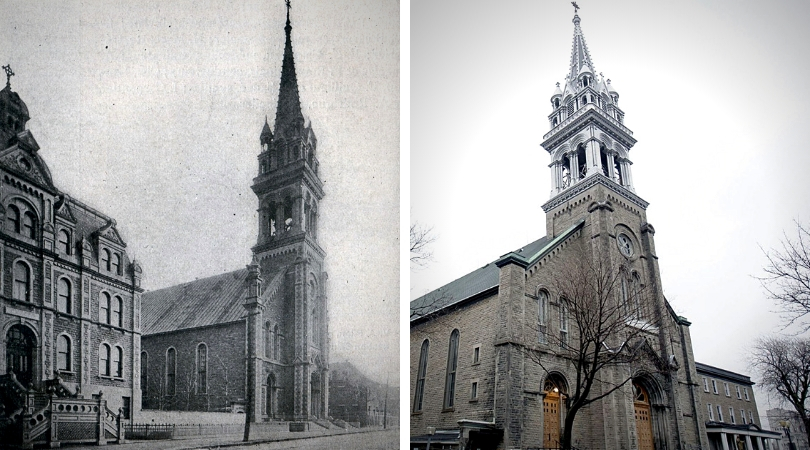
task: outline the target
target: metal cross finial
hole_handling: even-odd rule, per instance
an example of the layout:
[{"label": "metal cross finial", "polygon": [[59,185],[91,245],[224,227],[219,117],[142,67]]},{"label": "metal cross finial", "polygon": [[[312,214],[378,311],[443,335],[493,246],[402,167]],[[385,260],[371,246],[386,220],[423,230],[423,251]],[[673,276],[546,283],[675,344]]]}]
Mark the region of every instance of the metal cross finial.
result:
[{"label": "metal cross finial", "polygon": [[580,8],[575,1],[571,2],[571,3],[575,9],[575,16]]},{"label": "metal cross finial", "polygon": [[291,0],[285,0],[286,6],[288,10],[291,8]]},{"label": "metal cross finial", "polygon": [[7,79],[7,87],[11,88],[10,87],[10,78],[15,75],[11,68],[10,69],[10,65],[1,66],[3,70],[4,69],[6,73]]}]

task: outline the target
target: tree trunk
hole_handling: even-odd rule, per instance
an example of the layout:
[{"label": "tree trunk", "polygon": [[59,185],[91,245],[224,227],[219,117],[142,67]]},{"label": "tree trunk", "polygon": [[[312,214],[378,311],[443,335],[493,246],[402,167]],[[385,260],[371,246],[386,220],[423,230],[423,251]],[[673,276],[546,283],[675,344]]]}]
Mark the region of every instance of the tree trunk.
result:
[{"label": "tree trunk", "polygon": [[565,419],[562,438],[561,443],[561,450],[571,450],[572,446],[572,435],[574,420],[577,413],[580,408],[578,407],[572,407],[568,412]]}]

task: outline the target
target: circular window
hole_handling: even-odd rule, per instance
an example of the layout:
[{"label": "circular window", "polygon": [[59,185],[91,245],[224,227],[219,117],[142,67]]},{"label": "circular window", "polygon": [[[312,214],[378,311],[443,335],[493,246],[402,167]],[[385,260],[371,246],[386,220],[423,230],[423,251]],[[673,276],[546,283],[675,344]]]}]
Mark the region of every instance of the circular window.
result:
[{"label": "circular window", "polygon": [[633,244],[632,240],[625,234],[623,233],[618,235],[617,240],[617,244],[620,251],[624,256],[628,257],[632,256],[634,252]]},{"label": "circular window", "polygon": [[28,161],[28,159],[24,157],[20,157],[18,161],[23,170],[27,172],[31,170],[32,167],[30,161]]}]

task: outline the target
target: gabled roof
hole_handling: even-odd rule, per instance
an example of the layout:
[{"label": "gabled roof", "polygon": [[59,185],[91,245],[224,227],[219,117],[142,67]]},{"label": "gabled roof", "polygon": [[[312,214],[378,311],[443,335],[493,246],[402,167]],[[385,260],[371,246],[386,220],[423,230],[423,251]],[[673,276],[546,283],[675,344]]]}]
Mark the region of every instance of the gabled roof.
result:
[{"label": "gabled roof", "polygon": [[544,257],[572,234],[581,228],[584,224],[584,219],[578,221],[562,233],[555,237],[545,236],[518,249],[502,256],[496,260],[448,284],[410,302],[411,322],[418,321],[427,315],[448,307],[459,304],[499,285],[500,267],[506,264],[514,263],[526,268]]},{"label": "gabled roof", "polygon": [[234,322],[245,317],[246,313],[244,306],[247,295],[247,285],[248,269],[238,270],[142,294],[142,331],[145,335]]}]

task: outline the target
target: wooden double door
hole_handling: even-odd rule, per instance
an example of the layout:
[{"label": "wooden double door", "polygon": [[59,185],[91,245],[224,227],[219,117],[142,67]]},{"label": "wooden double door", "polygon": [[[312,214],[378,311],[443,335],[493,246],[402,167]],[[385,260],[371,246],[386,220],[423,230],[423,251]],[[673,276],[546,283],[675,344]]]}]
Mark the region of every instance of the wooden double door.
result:
[{"label": "wooden double door", "polygon": [[638,444],[639,450],[655,450],[653,434],[651,410],[649,398],[647,391],[639,384],[633,382],[634,396],[634,407]]}]

